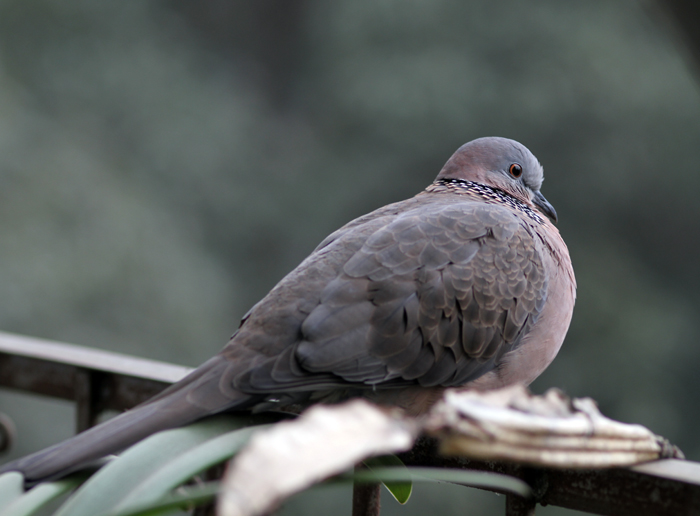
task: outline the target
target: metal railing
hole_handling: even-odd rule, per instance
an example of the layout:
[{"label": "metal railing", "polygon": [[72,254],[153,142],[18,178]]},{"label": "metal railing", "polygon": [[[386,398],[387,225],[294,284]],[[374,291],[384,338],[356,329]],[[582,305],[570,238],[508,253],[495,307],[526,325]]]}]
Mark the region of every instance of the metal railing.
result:
[{"label": "metal railing", "polygon": [[191,368],[68,344],[0,332],[0,387],[4,387],[62,399],[75,401],[77,408],[76,430],[80,432],[94,425],[100,413],[106,410],[122,411],[133,407],[158,393],[190,372]]},{"label": "metal railing", "polygon": [[[506,504],[506,516],[522,516],[534,514],[536,504],[551,505],[603,515],[622,516],[700,514],[700,463],[675,459],[660,460],[632,467],[597,470],[565,470],[536,468],[500,462],[486,462],[438,456],[435,441],[421,438],[411,451],[400,455],[403,461],[410,466],[454,467],[502,473],[523,479],[533,488],[534,498],[528,501],[509,494]],[[75,401],[77,408],[76,429],[80,431],[94,425],[102,410],[128,410],[190,373],[190,368],[121,354],[0,332],[0,387]],[[378,508],[373,509],[372,496],[365,496],[365,504],[355,503],[354,516],[378,514]]]}]

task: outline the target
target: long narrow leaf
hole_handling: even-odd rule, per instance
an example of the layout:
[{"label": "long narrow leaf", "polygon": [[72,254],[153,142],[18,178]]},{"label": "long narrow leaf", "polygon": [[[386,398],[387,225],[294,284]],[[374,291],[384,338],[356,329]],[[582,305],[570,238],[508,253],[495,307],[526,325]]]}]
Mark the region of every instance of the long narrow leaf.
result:
[{"label": "long narrow leaf", "polygon": [[51,482],[46,482],[36,486],[15,500],[0,511],[0,516],[30,516],[35,514],[52,501],[77,487],[87,479],[87,475],[83,474],[75,474],[60,480]]},{"label": "long narrow leaf", "polygon": [[152,475],[177,456],[208,440],[230,431],[260,423],[267,423],[279,417],[268,415],[222,415],[203,420],[188,426],[155,434],[125,451],[122,455],[105,466],[89,479],[67,502],[63,504],[55,516],[90,516],[111,511],[126,497]]},{"label": "long narrow leaf", "polygon": [[[462,484],[474,487],[493,489],[513,493],[527,498],[531,495],[531,490],[526,483],[516,478],[493,473],[469,471],[454,469],[409,467],[378,467],[374,469],[336,477],[333,481],[386,482],[448,482]],[[180,508],[190,504],[196,505],[212,500],[219,491],[220,487],[220,482],[212,482],[204,485],[184,488],[182,493],[169,494],[154,502],[147,503],[139,507],[134,506],[115,512],[110,512],[107,516],[155,516],[163,514],[170,510]]]},{"label": "long narrow leaf", "polygon": [[213,501],[220,489],[220,482],[212,482],[206,484],[184,488],[180,492],[173,494],[169,494],[154,502],[150,502],[140,506],[135,506],[114,512],[110,512],[107,516],[156,516],[164,514],[175,509],[182,508],[187,506],[198,505],[208,502]]},{"label": "long narrow leaf", "polygon": [[22,474],[18,472],[9,472],[0,475],[0,510],[8,505],[17,498],[23,495],[24,491],[24,479]]},{"label": "long narrow leaf", "polygon": [[124,498],[114,509],[118,512],[155,502],[162,498],[171,491],[207,468],[231,458],[248,440],[253,433],[270,425],[259,425],[227,433],[207,441],[174,458],[157,471],[147,478]]},{"label": "long narrow leaf", "polygon": [[512,493],[526,498],[531,496],[531,489],[525,482],[514,477],[488,472],[469,471],[458,469],[452,469],[417,467],[404,468],[388,467],[366,470],[344,475],[338,478],[344,480],[353,480],[357,482],[398,482],[411,480],[415,482],[419,481],[448,482],[470,486]]},{"label": "long narrow leaf", "polygon": [[[403,505],[407,503],[411,496],[413,484],[411,480],[407,481],[401,481],[397,482],[391,481],[381,482],[398,503]],[[365,459],[364,464],[371,470],[386,467],[407,468],[398,456],[391,454]]]}]

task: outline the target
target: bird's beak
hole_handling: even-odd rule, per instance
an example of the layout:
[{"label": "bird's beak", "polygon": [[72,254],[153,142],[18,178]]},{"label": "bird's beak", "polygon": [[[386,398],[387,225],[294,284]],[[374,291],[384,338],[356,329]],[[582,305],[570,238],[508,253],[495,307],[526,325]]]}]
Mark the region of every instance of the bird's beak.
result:
[{"label": "bird's beak", "polygon": [[533,200],[534,204],[554,223],[556,224],[558,220],[557,214],[554,208],[539,191],[534,193]]}]

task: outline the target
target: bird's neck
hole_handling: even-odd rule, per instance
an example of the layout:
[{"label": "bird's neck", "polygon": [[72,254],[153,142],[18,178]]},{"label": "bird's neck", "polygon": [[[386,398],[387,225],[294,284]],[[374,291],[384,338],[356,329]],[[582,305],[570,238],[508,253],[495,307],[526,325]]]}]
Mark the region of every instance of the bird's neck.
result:
[{"label": "bird's neck", "polygon": [[534,208],[504,190],[473,181],[457,178],[439,178],[426,188],[426,192],[433,193],[440,193],[445,192],[461,194],[465,194],[478,197],[488,202],[499,204],[505,204],[525,214],[530,218],[539,224],[544,224],[545,220]]}]

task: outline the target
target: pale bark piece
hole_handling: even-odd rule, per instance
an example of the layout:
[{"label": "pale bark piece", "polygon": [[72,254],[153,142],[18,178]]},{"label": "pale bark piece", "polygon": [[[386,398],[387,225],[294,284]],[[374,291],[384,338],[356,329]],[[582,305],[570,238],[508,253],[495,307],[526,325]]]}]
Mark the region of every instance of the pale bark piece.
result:
[{"label": "pale bark piece", "polygon": [[397,411],[382,409],[363,400],[355,400],[342,405],[313,407],[294,421],[280,423],[270,430],[258,433],[233,462],[223,481],[223,491],[219,498],[218,512],[219,516],[250,516],[263,514],[273,509],[284,499],[331,476],[347,470],[360,461],[370,456],[404,451],[410,449],[418,433],[418,425],[413,421],[406,419]]},{"label": "pale bark piece", "polygon": [[426,427],[428,433],[441,439],[441,454],[459,455],[482,460],[504,460],[546,467],[577,468],[598,468],[627,466],[666,457],[682,457],[682,453],[649,430],[640,425],[617,422],[602,415],[591,398],[571,399],[556,389],[551,389],[542,396],[531,395],[524,386],[517,385],[494,391],[485,392],[450,390],[430,414]]}]

